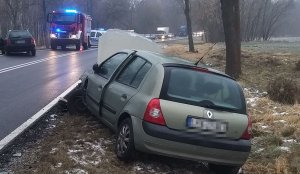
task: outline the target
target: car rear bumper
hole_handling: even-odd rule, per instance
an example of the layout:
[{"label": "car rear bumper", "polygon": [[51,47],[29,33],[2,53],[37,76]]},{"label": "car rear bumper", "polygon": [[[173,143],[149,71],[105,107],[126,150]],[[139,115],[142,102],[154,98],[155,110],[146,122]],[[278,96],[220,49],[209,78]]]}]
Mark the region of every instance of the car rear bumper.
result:
[{"label": "car rear bumper", "polygon": [[9,52],[21,52],[30,51],[35,49],[35,45],[31,44],[33,45],[10,45],[5,47],[5,50]]},{"label": "car rear bumper", "polygon": [[63,45],[73,45],[80,44],[80,40],[78,39],[52,39],[50,40],[52,45],[53,44],[60,46]]},{"label": "car rear bumper", "polygon": [[142,121],[141,119],[134,117],[133,121],[134,137],[135,145],[137,150],[163,155],[191,160],[200,161],[204,161],[212,163],[227,165],[239,166],[244,164],[248,157],[251,149],[251,142],[246,140],[236,140],[220,139],[208,137],[204,137],[199,134],[192,134],[184,132],[173,130],[163,126],[156,125]]}]

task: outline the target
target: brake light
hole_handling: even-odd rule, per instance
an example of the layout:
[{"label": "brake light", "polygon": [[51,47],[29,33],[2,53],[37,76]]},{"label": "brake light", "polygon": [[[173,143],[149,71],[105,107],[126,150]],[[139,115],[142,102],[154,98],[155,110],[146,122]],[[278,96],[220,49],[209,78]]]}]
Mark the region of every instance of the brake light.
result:
[{"label": "brake light", "polygon": [[200,67],[193,67],[193,71],[194,70],[202,72],[209,72],[208,69]]},{"label": "brake light", "polygon": [[34,38],[31,39],[31,44],[34,44],[35,46],[36,43]]},{"label": "brake light", "polygon": [[160,105],[160,103],[159,99],[155,98],[149,102],[145,112],[144,115],[144,121],[150,122],[151,123],[165,126],[166,125]]},{"label": "brake light", "polygon": [[9,45],[11,44],[11,40],[9,38],[6,40],[6,44]]},{"label": "brake light", "polygon": [[251,117],[252,116],[248,115],[248,125],[241,138],[242,139],[246,140],[250,140],[252,137],[252,124]]}]

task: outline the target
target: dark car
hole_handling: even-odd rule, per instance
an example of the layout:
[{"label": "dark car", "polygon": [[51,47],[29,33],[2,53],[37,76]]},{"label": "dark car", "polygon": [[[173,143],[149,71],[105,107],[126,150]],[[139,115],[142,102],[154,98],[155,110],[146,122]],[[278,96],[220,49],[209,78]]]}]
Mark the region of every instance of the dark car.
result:
[{"label": "dark car", "polygon": [[4,54],[4,50],[3,49],[4,45],[4,41],[3,38],[0,37],[0,50],[2,54]]},{"label": "dark car", "polygon": [[12,52],[25,52],[34,56],[36,55],[36,47],[35,40],[28,30],[10,30],[7,34],[6,38],[4,40],[4,48],[2,52],[7,54],[8,55]]}]

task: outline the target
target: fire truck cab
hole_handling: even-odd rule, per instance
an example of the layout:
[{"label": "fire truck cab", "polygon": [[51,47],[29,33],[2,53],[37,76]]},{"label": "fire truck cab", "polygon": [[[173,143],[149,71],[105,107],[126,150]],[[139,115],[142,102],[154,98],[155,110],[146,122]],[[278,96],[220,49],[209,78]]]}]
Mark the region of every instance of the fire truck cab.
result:
[{"label": "fire truck cab", "polygon": [[92,18],[90,16],[75,10],[65,9],[67,10],[61,11],[54,11],[51,13],[49,13],[47,17],[47,21],[50,25],[50,39],[51,49],[56,50],[57,46],[61,46],[62,49],[64,49],[69,45],[74,45],[76,46],[76,50],[80,50],[81,46],[86,50],[91,46],[90,43],[91,22]]}]

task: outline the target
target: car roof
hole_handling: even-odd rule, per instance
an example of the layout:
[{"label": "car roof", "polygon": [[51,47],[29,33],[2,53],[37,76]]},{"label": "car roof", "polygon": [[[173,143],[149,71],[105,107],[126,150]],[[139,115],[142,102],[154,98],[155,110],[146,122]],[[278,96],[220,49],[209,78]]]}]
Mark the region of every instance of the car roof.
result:
[{"label": "car roof", "polygon": [[[153,64],[171,65],[180,67],[197,67],[201,68],[206,69],[210,72],[216,74],[230,78],[234,80],[233,78],[222,72],[215,69],[209,67],[203,64],[201,64],[195,65],[195,63],[178,57],[172,56],[168,56],[163,54],[151,52],[150,51],[136,50],[137,52],[136,54],[146,59]],[[128,51],[127,49],[126,51]]]}]

